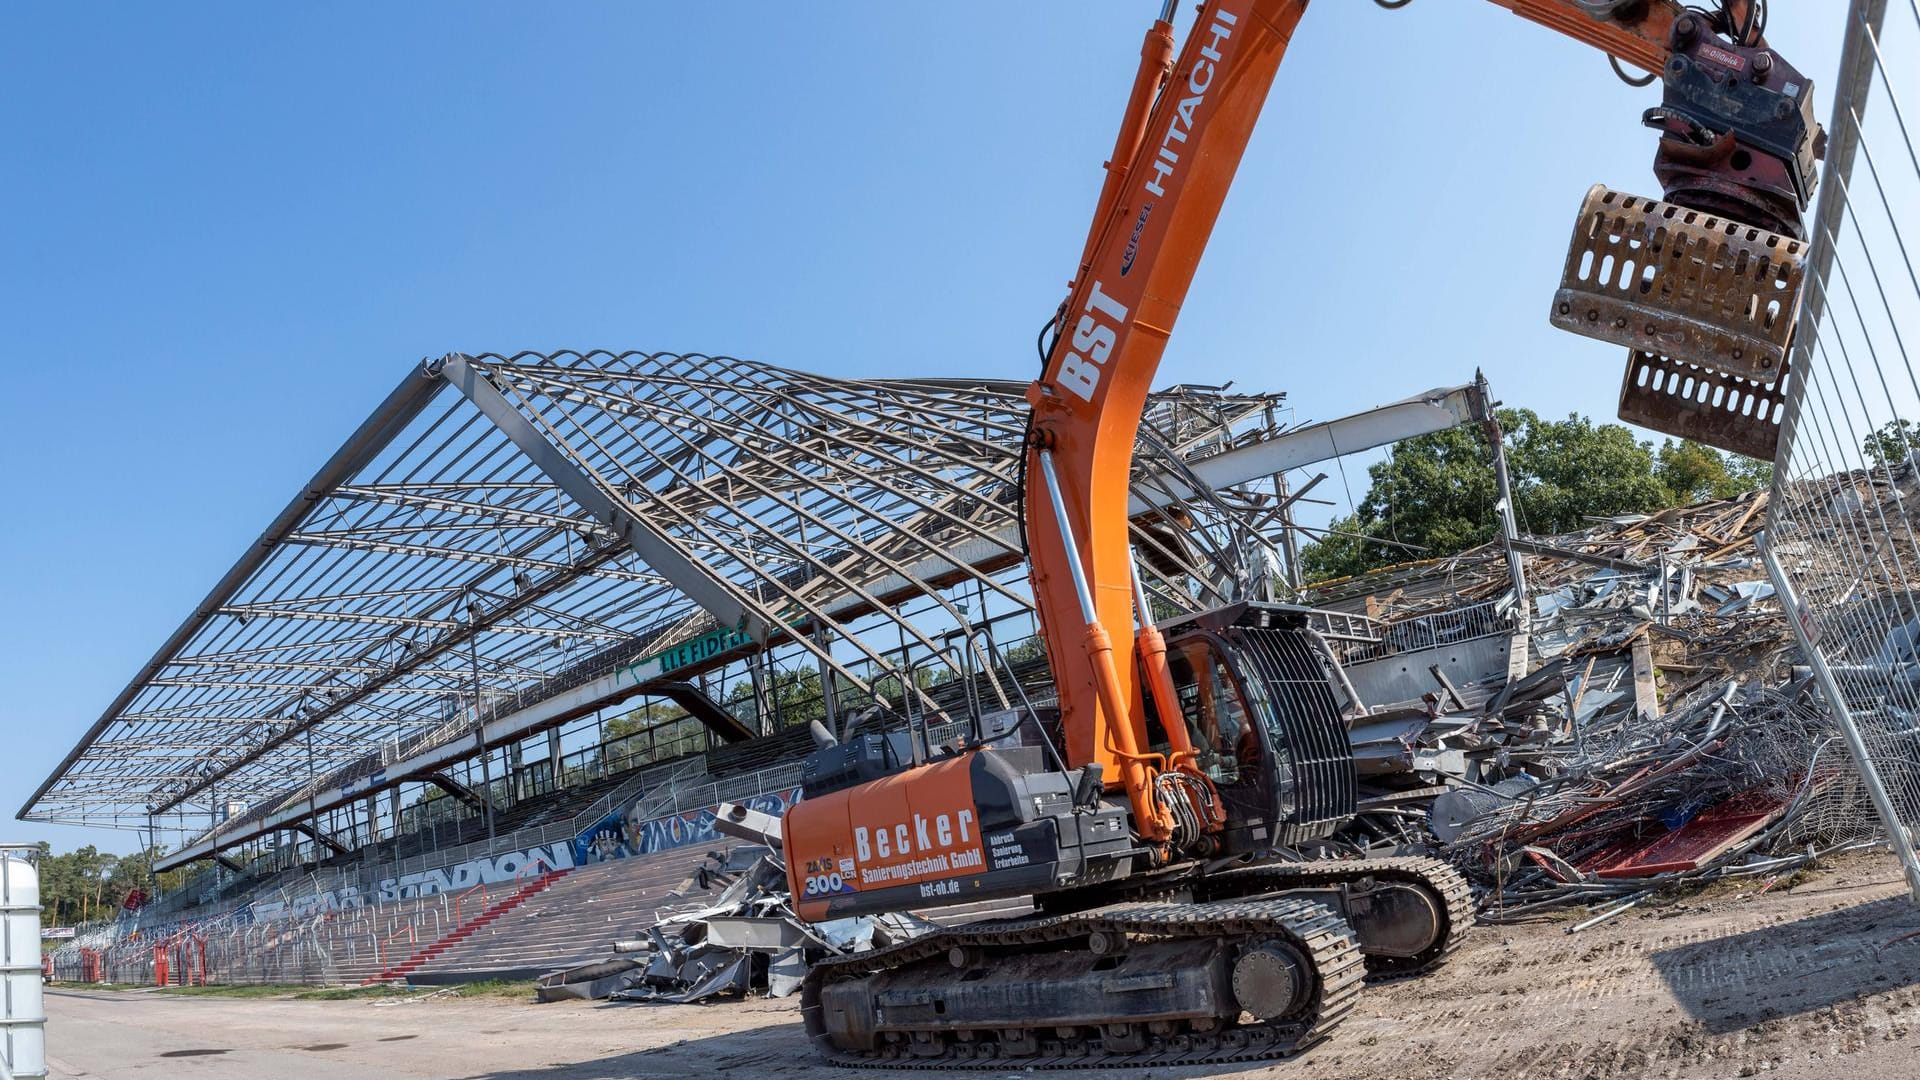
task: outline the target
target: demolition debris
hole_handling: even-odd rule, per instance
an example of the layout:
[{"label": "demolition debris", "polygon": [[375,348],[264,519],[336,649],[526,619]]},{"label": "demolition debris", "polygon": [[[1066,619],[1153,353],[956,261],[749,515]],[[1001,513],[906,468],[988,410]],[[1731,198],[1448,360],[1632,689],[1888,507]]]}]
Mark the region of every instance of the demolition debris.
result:
[{"label": "demolition debris", "polygon": [[[1758,492],[1733,499],[1599,521],[1578,534],[1511,541],[1523,558],[1525,594],[1515,586],[1500,540],[1461,555],[1321,586],[1309,602],[1365,617],[1387,649],[1348,635],[1346,673],[1359,692],[1424,671],[1428,684],[1417,699],[1370,707],[1353,725],[1354,751],[1363,786],[1362,815],[1335,840],[1343,854],[1419,851],[1452,859],[1477,887],[1483,921],[1505,921],[1571,905],[1588,905],[1595,915],[1574,930],[1618,914],[1668,888],[1729,877],[1762,878],[1765,888],[1821,857],[1875,843],[1880,831],[1851,764],[1803,666],[1753,547],[1769,496]],[[1504,617],[1525,595],[1525,618]]]},{"label": "demolition debris", "polygon": [[794,915],[778,850],[778,822],[767,815],[728,803],[719,814],[721,830],[756,842],[709,853],[676,893],[682,897],[697,891],[718,890],[713,900],[667,914],[638,939],[614,942],[609,959],[549,974],[541,979],[535,992],[541,1001],[579,999],[686,1004],[762,991],[777,999],[797,991],[811,963],[820,959],[897,944],[936,927],[907,913],[803,923]]},{"label": "demolition debris", "polygon": [[[1729,878],[1754,879],[1762,892],[1821,858],[1879,843],[1881,831],[1807,669],[1801,666],[1754,547],[1769,495],[1758,492],[1727,500],[1596,521],[1578,534],[1499,540],[1459,555],[1312,587],[1307,595],[1349,718],[1361,813],[1311,856],[1439,855],[1457,865],[1475,886],[1482,921],[1507,923],[1578,905],[1589,909],[1574,931],[1620,915],[1666,890]],[[746,844],[709,855],[686,888],[718,890],[712,899],[669,915],[604,961],[547,976],[539,995],[680,1003],[796,990],[812,962],[907,940],[936,926],[907,915],[806,924],[794,917],[779,856],[777,820],[728,806],[719,827]],[[1862,482],[1833,495],[1867,501],[1902,496]],[[1508,547],[1521,556],[1516,576]]]}]

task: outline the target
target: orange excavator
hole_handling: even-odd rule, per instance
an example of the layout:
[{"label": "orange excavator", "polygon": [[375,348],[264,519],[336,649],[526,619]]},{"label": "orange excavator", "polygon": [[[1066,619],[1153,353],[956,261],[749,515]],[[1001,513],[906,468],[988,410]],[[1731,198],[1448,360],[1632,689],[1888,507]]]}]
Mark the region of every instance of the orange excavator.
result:
[{"label": "orange excavator", "polygon": [[[1032,745],[984,737],[942,752],[879,734],[839,740],[818,728],[801,800],[782,820],[781,842],[798,914],[809,921],[1031,895],[1034,915],[966,924],[813,967],[801,991],[805,1025],[820,1051],[838,1063],[943,1066],[1190,1064],[1284,1056],[1322,1039],[1351,1006],[1366,977],[1420,973],[1443,961],[1472,920],[1467,883],[1434,858],[1308,858],[1356,810],[1356,779],[1330,652],[1309,608],[1253,601],[1155,623],[1128,547],[1130,462],[1151,379],[1306,0],[1206,0],[1176,57],[1171,2],[1151,26],[1071,291],[1043,335],[1043,371],[1029,389],[1025,516],[1032,586],[1057,690],[1057,707],[1028,708]],[[1762,0],[1726,0],[1714,12],[1662,0],[1494,0],[1660,78],[1662,102],[1642,119],[1661,134],[1654,167],[1665,198],[1644,200],[1595,187],[1582,207],[1551,321],[1630,349],[1622,414],[1731,448],[1764,452],[1776,415],[1741,393],[1770,393],[1783,375],[1805,249],[1801,223],[1821,146],[1808,81],[1765,45]]]}]

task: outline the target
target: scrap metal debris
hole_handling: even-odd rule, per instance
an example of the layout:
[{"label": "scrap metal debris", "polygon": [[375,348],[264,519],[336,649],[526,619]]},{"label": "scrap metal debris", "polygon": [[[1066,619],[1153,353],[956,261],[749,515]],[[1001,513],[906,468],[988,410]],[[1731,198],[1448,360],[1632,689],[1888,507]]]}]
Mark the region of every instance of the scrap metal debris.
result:
[{"label": "scrap metal debris", "polygon": [[934,924],[905,913],[804,923],[793,914],[783,866],[775,848],[755,843],[709,853],[675,895],[718,890],[712,900],[664,915],[638,939],[615,942],[613,958],[552,973],[541,979],[536,992],[542,1001],[581,998],[636,1002],[692,1003],[762,991],[773,997],[785,997],[797,990],[811,963],[825,956],[843,955],[899,943],[934,928]]},{"label": "scrap metal debris", "polygon": [[[1585,905],[1573,932],[1613,919],[1667,890],[1728,878],[1748,878],[1767,889],[1818,859],[1882,841],[1852,764],[1804,666],[1753,547],[1769,495],[1759,492],[1652,514],[1595,519],[1580,533],[1511,540],[1524,574],[1516,580],[1502,539],[1447,559],[1400,566],[1307,590],[1347,705],[1360,796],[1357,815],[1319,855],[1439,854],[1457,864],[1475,885],[1483,919],[1499,923]],[[777,821],[724,807],[720,831],[752,843],[709,856],[683,889],[719,889],[714,900],[667,917],[607,963],[550,975],[540,994],[606,994],[616,1000],[686,1002],[759,991],[782,997],[798,987],[810,961],[902,941],[934,926],[909,915],[806,925],[793,916],[778,855]],[[1881,649],[1890,671],[1914,668],[1918,625]],[[1860,485],[1853,498],[1901,497]]]},{"label": "scrap metal debris", "polygon": [[1729,877],[1780,878],[1819,858],[1877,842],[1880,831],[1837,732],[1797,654],[1754,549],[1768,494],[1758,491],[1735,499],[1600,520],[1578,534],[1516,540],[1528,585],[1524,598],[1515,587],[1501,540],[1449,559],[1395,568],[1315,588],[1306,601],[1364,618],[1380,630],[1348,633],[1342,649],[1346,674],[1370,706],[1350,732],[1362,787],[1361,814],[1331,845],[1337,853],[1422,851],[1443,854],[1464,869],[1480,893],[1483,918],[1501,922],[1579,904],[1593,912],[1575,930],[1612,918],[1664,890]]}]

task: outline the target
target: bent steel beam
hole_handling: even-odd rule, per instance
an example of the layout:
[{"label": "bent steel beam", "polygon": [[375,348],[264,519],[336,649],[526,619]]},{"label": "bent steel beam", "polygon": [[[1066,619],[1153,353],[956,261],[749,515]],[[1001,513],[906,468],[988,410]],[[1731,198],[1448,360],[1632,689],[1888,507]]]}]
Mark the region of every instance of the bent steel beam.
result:
[{"label": "bent steel beam", "polygon": [[704,690],[692,683],[678,680],[661,680],[650,685],[648,689],[672,701],[728,743],[745,742],[757,734],[711,698]]},{"label": "bent steel beam", "polygon": [[[420,777],[421,781],[436,786],[451,796],[479,810],[488,811],[493,809],[485,797],[471,787],[455,779],[446,772],[433,772]],[[358,792],[352,794],[352,798],[360,797]]]},{"label": "bent steel beam", "polygon": [[573,500],[620,536],[650,567],[725,626],[739,627],[756,643],[767,640],[767,623],[726,586],[658,530],[625,507],[572,459],[545,437],[464,354],[452,353],[427,368],[455,387],[548,477]]},{"label": "bent steel beam", "polygon": [[338,855],[348,855],[353,850],[344,845],[323,830],[317,828],[310,822],[289,822],[287,828],[307,835],[317,843],[325,846]]},{"label": "bent steel beam", "polygon": [[[1190,466],[1195,477],[1216,489],[1338,457],[1483,420],[1491,413],[1483,379],[1451,388],[1438,388],[1374,409],[1288,431],[1276,438],[1253,443],[1203,459]],[[1166,493],[1135,492],[1129,509],[1136,515],[1158,506],[1198,496],[1191,486],[1177,479],[1170,482]]]}]

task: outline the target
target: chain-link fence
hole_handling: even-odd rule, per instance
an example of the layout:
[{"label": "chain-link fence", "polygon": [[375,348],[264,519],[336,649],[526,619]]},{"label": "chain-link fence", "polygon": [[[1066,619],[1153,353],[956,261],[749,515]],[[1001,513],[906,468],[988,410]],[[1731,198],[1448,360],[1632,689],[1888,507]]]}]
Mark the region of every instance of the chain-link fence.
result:
[{"label": "chain-link fence", "polygon": [[1920,1],[1852,0],[1847,7],[1840,69],[1831,86],[1826,160],[1813,218],[1806,295],[1794,340],[1788,397],[1763,554],[1795,629],[1920,899],[1920,862],[1914,851],[1920,828],[1920,521],[1920,380],[1912,350],[1920,349],[1920,279],[1915,260],[1920,239],[1920,159],[1912,135],[1920,114],[1907,114],[1920,100]]}]

